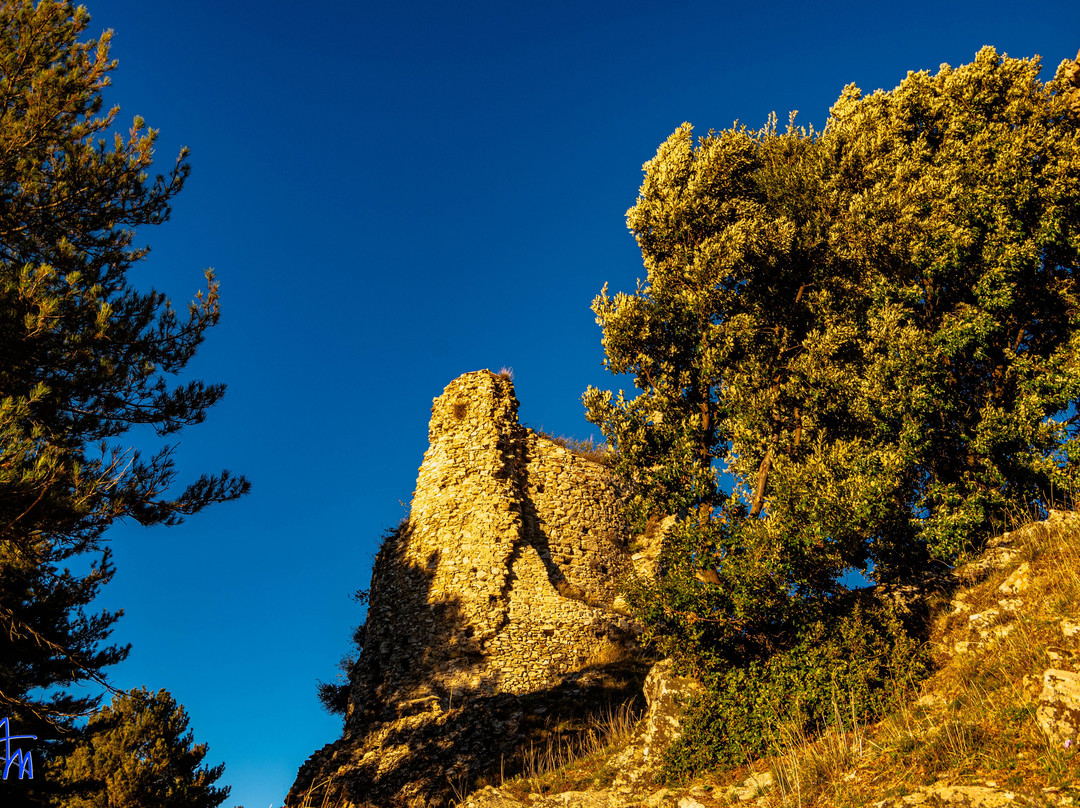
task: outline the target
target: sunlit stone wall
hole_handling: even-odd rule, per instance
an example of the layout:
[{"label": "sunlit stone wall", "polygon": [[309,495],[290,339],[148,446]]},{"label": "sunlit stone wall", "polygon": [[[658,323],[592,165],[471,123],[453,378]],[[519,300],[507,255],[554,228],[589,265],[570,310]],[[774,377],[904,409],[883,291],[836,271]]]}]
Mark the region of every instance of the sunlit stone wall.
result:
[{"label": "sunlit stone wall", "polygon": [[387,539],[376,560],[371,584],[365,646],[352,677],[350,720],[361,720],[392,700],[421,709],[475,693],[523,693],[542,688],[554,676],[581,668],[625,634],[627,620],[610,610],[617,583],[631,565],[619,506],[620,493],[610,470],[520,426],[513,386],[509,377],[480,370],[455,379],[433,403],[428,449],[421,465],[408,519]]}]

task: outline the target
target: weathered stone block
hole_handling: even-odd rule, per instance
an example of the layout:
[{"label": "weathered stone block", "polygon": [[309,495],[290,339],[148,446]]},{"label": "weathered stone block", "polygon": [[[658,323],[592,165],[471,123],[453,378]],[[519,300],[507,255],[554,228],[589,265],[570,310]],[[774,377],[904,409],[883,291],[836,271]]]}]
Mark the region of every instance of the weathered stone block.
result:
[{"label": "weathered stone block", "polygon": [[655,664],[645,681],[644,692],[648,707],[643,738],[643,755],[645,759],[656,758],[681,735],[684,710],[689,701],[703,693],[703,686],[693,678],[674,674],[673,660],[667,659]]},{"label": "weathered stone block", "polygon": [[1056,669],[1047,669],[1043,675],[1043,685],[1036,714],[1039,726],[1054,745],[1076,744],[1080,733],[1080,675],[1074,672]]}]

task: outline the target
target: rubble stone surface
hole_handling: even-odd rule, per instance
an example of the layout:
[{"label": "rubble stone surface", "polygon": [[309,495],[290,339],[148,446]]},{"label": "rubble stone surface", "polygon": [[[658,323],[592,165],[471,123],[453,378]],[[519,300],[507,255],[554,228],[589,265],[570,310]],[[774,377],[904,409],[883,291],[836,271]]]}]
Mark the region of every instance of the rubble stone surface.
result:
[{"label": "rubble stone surface", "polygon": [[[426,449],[408,519],[387,536],[373,567],[363,649],[351,672],[349,702],[342,739],[316,752],[301,768],[286,804],[300,804],[317,784],[335,782],[336,795],[357,805],[427,805],[443,803],[454,782],[472,782],[484,757],[484,733],[488,733],[487,765],[497,771],[523,737],[526,707],[511,698],[551,692],[553,704],[572,693],[605,693],[613,690],[587,673],[623,657],[638,627],[613,607],[618,582],[633,568],[618,484],[608,468],[520,425],[510,376],[484,370],[457,377],[433,403]],[[449,751],[451,741],[461,746],[457,768]],[[534,698],[528,709],[547,710]]]}]

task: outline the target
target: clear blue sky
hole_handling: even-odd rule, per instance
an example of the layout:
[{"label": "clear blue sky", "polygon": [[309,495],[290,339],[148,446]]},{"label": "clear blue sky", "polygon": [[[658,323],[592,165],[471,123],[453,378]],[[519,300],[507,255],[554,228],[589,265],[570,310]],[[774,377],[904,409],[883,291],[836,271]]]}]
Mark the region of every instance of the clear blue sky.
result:
[{"label": "clear blue sky", "polygon": [[459,373],[512,366],[524,422],[560,435],[590,436],[579,399],[587,385],[610,386],[590,302],[604,284],[628,292],[645,273],[623,218],[640,185],[642,164],[683,120],[704,132],[739,121],[758,128],[772,111],[820,127],[844,85],[892,89],[909,71],[967,62],[987,43],[1013,56],[1043,55],[1045,75],[1080,48],[1080,5],[1074,2],[758,3],[688,2],[305,2],[88,0],[92,32],[115,29],[113,55],[121,62],[106,99],[160,129],[158,164],[166,170],[181,145],[191,147],[193,172],[168,224],[142,234],[154,250],[131,280],[165,290],[181,305],[199,288],[203,267],[217,268],[224,314],[191,367],[193,377],[226,382],[230,392],[205,423],[182,434],[181,478],[226,468],[249,475],[254,492],[169,530],[121,526],[110,533],[118,571],[98,605],[126,610],[112,639],[134,644],[129,660],[111,672],[117,687],[168,688],[187,708],[197,740],[209,742],[208,764],[226,762],[227,806],[277,807],[306,756],[339,735],[340,719],[323,713],[315,697],[315,680],[331,678],[363,611],[347,596],[367,584],[378,537],[405,514],[424,450],[431,400]]}]

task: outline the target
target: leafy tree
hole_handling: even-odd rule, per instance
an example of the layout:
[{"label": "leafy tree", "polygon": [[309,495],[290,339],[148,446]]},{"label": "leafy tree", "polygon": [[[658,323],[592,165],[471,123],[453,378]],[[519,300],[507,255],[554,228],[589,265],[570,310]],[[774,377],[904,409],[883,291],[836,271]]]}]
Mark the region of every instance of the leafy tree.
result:
[{"label": "leafy tree", "polygon": [[88,739],[51,767],[49,775],[69,784],[74,792],[61,802],[65,808],[214,808],[226,799],[231,789],[213,786],[224,771],[224,764],[209,768],[201,766],[207,751],[207,744],[194,744],[185,710],[163,689],[151,695],[144,687],[115,695],[111,705],[94,714],[88,725]]},{"label": "leafy tree", "polygon": [[86,613],[85,608],[114,572],[102,534],[115,520],[130,517],[145,525],[174,524],[208,505],[241,496],[249,483],[226,472],[197,480],[177,495],[168,493],[175,474],[170,444],[149,458],[118,441],[135,425],[151,426],[162,437],[199,422],[224,393],[223,385],[170,382],[185,366],[219,315],[218,286],[208,272],[208,288],[180,317],[162,293],[133,289],[127,274],[149,251],[135,242],[137,227],[163,223],[189,172],[185,150],[167,174],[148,179],[156,133],[137,116],[126,135],[114,131],[118,109],[102,112],[102,91],[116,62],[109,60],[109,36],[79,41],[90,19],[84,8],[53,0],[5,0],[0,3],[0,653],[0,711],[21,730],[48,739],[97,706],[98,698],[66,693],[63,688],[90,680],[103,683],[103,669],[125,657],[127,648],[103,644],[120,612]]},{"label": "leafy tree", "polygon": [[618,451],[616,467],[632,486],[634,516],[679,515],[665,543],[660,580],[636,591],[636,604],[662,644],[705,663],[790,641],[793,622],[809,603],[833,596],[843,571],[858,568],[880,580],[910,577],[933,563],[952,563],[989,534],[1011,509],[1070,501],[1077,449],[1075,418],[1065,418],[1080,397],[1080,313],[1076,272],[1080,255],[1080,121],[1066,63],[1046,85],[1039,81],[1039,61],[1004,58],[985,47],[971,65],[911,74],[894,90],[865,97],[849,86],[834,107],[824,131],[735,128],[695,140],[689,124],[674,133],[650,162],[628,224],[642,251],[648,278],[633,294],[600,295],[594,302],[610,371],[633,374],[639,391],[634,399],[591,388],[583,396],[588,415]]}]

